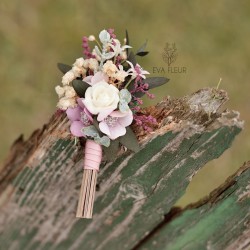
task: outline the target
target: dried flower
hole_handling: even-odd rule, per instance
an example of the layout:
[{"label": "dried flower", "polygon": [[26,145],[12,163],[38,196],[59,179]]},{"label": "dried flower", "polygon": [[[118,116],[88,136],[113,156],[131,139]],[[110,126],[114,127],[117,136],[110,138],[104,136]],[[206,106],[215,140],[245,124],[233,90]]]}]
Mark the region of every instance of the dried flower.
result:
[{"label": "dried flower", "polygon": [[95,36],[94,35],[90,35],[88,38],[89,41],[95,41]]},{"label": "dried flower", "polygon": [[97,71],[97,70],[99,66],[99,64],[97,60],[93,58],[87,59],[88,61],[88,66],[91,70],[96,71]]},{"label": "dried flower", "polygon": [[116,73],[118,70],[118,69],[114,63],[110,60],[108,60],[103,66],[103,72],[110,77],[114,77]]},{"label": "dried flower", "polygon": [[59,98],[63,97],[65,92],[64,88],[58,85],[58,86],[55,87],[55,90]]},{"label": "dried flower", "polygon": [[76,78],[74,72],[71,70],[67,72],[62,78],[62,84],[65,85],[69,85],[70,83],[71,82]]},{"label": "dried flower", "polygon": [[76,59],[75,63],[72,65],[80,68],[81,67],[83,67],[84,62],[84,58],[81,57],[81,58]]},{"label": "dried flower", "polygon": [[67,110],[69,108],[73,108],[77,105],[76,102],[75,98],[72,98],[62,97],[59,101],[57,105],[58,108],[62,110]]}]

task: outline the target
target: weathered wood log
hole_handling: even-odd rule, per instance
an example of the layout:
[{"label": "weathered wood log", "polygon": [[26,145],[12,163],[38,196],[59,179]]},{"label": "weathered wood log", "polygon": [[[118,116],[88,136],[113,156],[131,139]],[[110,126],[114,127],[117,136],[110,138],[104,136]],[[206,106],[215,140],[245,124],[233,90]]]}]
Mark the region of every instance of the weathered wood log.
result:
[{"label": "weathered wood log", "polygon": [[250,163],[248,160],[236,173],[230,177],[218,188],[213,191],[209,196],[194,204],[189,205],[184,210],[173,209],[165,216],[165,220],[147,236],[144,240],[139,243],[135,249],[140,249],[144,250],[151,249],[166,249],[177,250],[182,249],[191,250],[210,249],[217,250],[225,249],[229,250],[246,249],[250,249]]},{"label": "weathered wood log", "polygon": [[143,112],[152,114],[157,120],[159,124],[151,134],[145,134],[140,127],[133,126],[140,141],[141,149],[138,153],[132,153],[121,148],[118,158],[112,163],[103,162],[98,178],[93,220],[75,219],[75,214],[82,175],[83,153],[83,145],[75,146],[68,129],[69,125],[65,115],[56,113],[43,129],[35,131],[27,142],[20,138],[14,143],[9,156],[2,168],[0,174],[0,245],[5,249],[132,249],[164,219],[178,199],[182,196],[195,173],[210,160],[219,157],[231,144],[235,136],[241,131],[243,124],[239,119],[239,114],[234,111],[228,111],[220,112],[220,107],[228,100],[226,92],[213,89],[203,89],[189,96],[173,100],[167,98],[154,107],[146,108]]}]

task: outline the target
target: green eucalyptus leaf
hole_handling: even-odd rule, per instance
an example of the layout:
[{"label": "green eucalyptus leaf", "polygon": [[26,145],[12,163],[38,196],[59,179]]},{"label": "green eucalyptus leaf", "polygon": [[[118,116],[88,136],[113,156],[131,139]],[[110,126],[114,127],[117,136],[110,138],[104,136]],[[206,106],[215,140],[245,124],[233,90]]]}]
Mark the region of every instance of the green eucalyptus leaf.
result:
[{"label": "green eucalyptus leaf", "polygon": [[148,43],[147,39],[142,46],[137,50],[136,54],[141,53],[139,52],[144,52],[147,45],[147,41]]},{"label": "green eucalyptus leaf", "polygon": [[149,85],[149,89],[150,89],[161,86],[162,85],[168,82],[169,80],[168,78],[164,77],[150,77],[143,80],[144,83],[148,83]]},{"label": "green eucalyptus leaf", "polygon": [[134,87],[135,79],[133,79],[129,84],[127,88],[130,93],[133,89],[134,91]]},{"label": "green eucalyptus leaf", "polygon": [[122,89],[122,91],[121,89],[119,93],[120,99],[121,100],[123,100],[128,103],[131,101],[132,97],[130,92],[126,89]]},{"label": "green eucalyptus leaf", "polygon": [[123,113],[125,113],[129,111],[129,107],[127,102],[122,100],[120,100],[119,105],[119,110]]},{"label": "green eucalyptus leaf", "polygon": [[90,126],[84,127],[82,129],[83,134],[90,137],[94,138],[98,138],[100,137],[98,132],[96,128],[94,127],[96,126],[91,125]]},{"label": "green eucalyptus leaf", "polygon": [[126,59],[129,61],[135,66],[137,64],[135,56],[135,54],[131,51],[129,54],[128,58]]},{"label": "green eucalyptus leaf", "polygon": [[111,37],[107,30],[102,30],[99,35],[99,38],[102,43],[105,44],[109,42],[110,42]]},{"label": "green eucalyptus leaf", "polygon": [[126,134],[123,136],[118,138],[120,143],[129,149],[135,152],[138,152],[140,148],[139,145],[138,141],[134,133],[130,127],[127,127],[126,130]]},{"label": "green eucalyptus leaf", "polygon": [[101,145],[106,146],[104,147],[109,147],[110,145],[110,138],[106,136],[101,137],[97,136],[99,137],[95,137],[94,140],[96,142]]},{"label": "green eucalyptus leaf", "polygon": [[81,98],[85,97],[85,93],[87,88],[91,86],[87,83],[81,80],[76,79],[72,81],[72,85],[78,96]]},{"label": "green eucalyptus leaf", "polygon": [[141,57],[145,56],[150,52],[146,51],[142,51],[144,52],[140,52],[136,53],[137,56],[141,56]]},{"label": "green eucalyptus leaf", "polygon": [[[126,32],[126,45],[129,45],[129,37],[127,29]],[[127,48],[126,50],[127,56],[129,53],[129,48]]]},{"label": "green eucalyptus leaf", "polygon": [[60,71],[65,74],[66,73],[72,69],[72,67],[68,65],[61,63],[57,63],[57,66]]},{"label": "green eucalyptus leaf", "polygon": [[119,140],[117,139],[115,140],[111,140],[110,145],[109,147],[104,147],[103,150],[108,161],[114,161],[116,159],[118,151],[119,151]]},{"label": "green eucalyptus leaf", "polygon": [[[149,89],[152,89],[160,86],[167,83],[169,80],[168,78],[162,77],[150,77],[145,79],[144,78],[143,83],[147,83],[149,86],[148,90]],[[146,94],[142,92],[136,92],[135,94],[134,92],[134,96],[139,97],[139,98],[143,96],[144,95]]]}]

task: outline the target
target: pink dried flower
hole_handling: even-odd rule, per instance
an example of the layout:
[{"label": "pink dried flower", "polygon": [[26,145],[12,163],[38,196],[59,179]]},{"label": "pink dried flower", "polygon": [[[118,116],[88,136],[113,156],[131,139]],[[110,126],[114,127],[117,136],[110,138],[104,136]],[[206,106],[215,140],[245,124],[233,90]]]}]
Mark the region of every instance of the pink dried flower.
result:
[{"label": "pink dried flower", "polygon": [[114,29],[110,28],[106,31],[110,34],[111,38],[115,39],[116,37],[116,35],[114,33]]},{"label": "pink dried flower", "polygon": [[156,125],[157,124],[157,120],[153,117],[150,114],[149,116],[143,115],[136,115],[135,113],[134,118],[135,124],[142,127],[146,132],[152,132],[152,126]]},{"label": "pink dried flower", "polygon": [[82,40],[82,43],[83,53],[87,59],[91,58],[95,58],[95,57],[91,52],[91,50],[89,46],[89,41],[88,37],[84,36]]}]

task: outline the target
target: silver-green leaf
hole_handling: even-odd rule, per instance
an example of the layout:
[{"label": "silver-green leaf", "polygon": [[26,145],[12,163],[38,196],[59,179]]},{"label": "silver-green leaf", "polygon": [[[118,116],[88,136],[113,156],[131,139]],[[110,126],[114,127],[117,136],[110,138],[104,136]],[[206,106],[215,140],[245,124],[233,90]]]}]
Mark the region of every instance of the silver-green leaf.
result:
[{"label": "silver-green leaf", "polygon": [[94,140],[95,142],[106,147],[109,147],[110,145],[110,138],[106,136],[101,137],[97,136],[99,137],[95,137]]},{"label": "silver-green leaf", "polygon": [[99,134],[96,128],[94,127],[96,126],[91,125],[90,126],[84,127],[82,129],[83,134],[90,137],[94,138],[99,137]]},{"label": "silver-green leaf", "polygon": [[127,89],[123,89],[119,92],[120,100],[122,100],[128,103],[130,102],[132,98],[130,93]]}]

